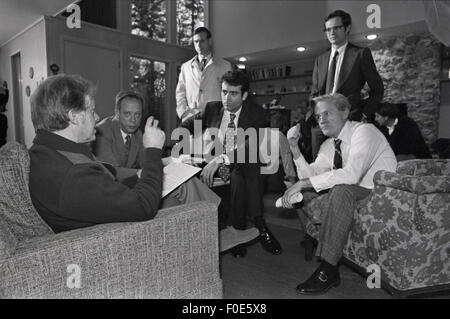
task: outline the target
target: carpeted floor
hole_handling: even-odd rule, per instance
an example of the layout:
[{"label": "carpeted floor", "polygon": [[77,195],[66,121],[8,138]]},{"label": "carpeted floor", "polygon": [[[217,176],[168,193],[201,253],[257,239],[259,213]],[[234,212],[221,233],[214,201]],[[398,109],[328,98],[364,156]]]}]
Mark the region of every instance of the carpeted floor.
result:
[{"label": "carpeted floor", "polygon": [[[265,197],[265,204],[266,210],[265,216],[269,227],[281,244],[284,251],[281,255],[276,256],[265,251],[259,242],[249,246],[247,256],[243,258],[235,258],[228,254],[221,256],[221,272],[224,288],[224,298],[229,299],[303,299],[313,298],[342,299],[371,299],[392,298],[387,292],[381,289],[369,289],[366,284],[366,279],[344,265],[340,265],[341,281],[340,286],[331,289],[325,294],[318,296],[308,296],[296,294],[295,287],[300,283],[307,279],[319,265],[317,260],[306,262],[303,257],[304,249],[300,246],[300,242],[303,237],[295,211],[273,208],[276,197],[270,198]],[[447,294],[439,298],[450,299],[450,295]]]},{"label": "carpeted floor", "polygon": [[317,261],[306,262],[303,258],[303,249],[298,242],[303,236],[299,230],[276,225],[268,225],[280,242],[284,250],[282,254],[277,256],[270,254],[263,249],[260,243],[249,246],[247,256],[243,258],[235,258],[228,254],[221,257],[221,269],[224,288],[224,298],[248,299],[287,299],[310,298],[390,298],[389,294],[381,289],[370,289],[366,287],[366,279],[344,266],[340,266],[341,276],[341,285],[330,290],[324,295],[312,297],[300,295],[295,292],[296,285],[309,277],[318,265]]}]

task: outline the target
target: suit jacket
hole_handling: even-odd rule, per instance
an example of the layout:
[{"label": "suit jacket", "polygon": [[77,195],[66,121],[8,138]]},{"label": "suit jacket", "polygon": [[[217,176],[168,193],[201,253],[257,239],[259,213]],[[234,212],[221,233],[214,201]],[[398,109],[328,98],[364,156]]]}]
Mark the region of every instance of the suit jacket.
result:
[{"label": "suit jacket", "polygon": [[391,147],[396,155],[413,155],[417,158],[425,159],[427,158],[431,158],[431,154],[428,147],[418,126],[414,120],[409,117],[406,116],[398,118],[398,122],[393,131],[391,135],[389,135],[387,127],[383,126],[381,130],[386,137]]},{"label": "suit jacket", "polygon": [[121,133],[119,120],[113,116],[111,116],[101,121],[96,128],[96,139],[93,143],[93,152],[98,160],[113,165],[117,170],[117,179],[122,180],[131,176],[135,175],[138,169],[142,168],[142,161],[144,148],[142,142],[143,139],[141,131],[137,131],[133,134],[131,134],[131,139],[130,148],[128,153]]},{"label": "suit jacket", "polygon": [[[359,47],[349,43],[346,48],[339,75],[337,88],[336,92],[342,94],[347,97],[352,107],[352,114],[363,112],[367,117],[371,118],[383,97],[384,89],[383,83],[375,65],[370,49],[366,47]],[[311,97],[314,97],[325,94],[326,88],[326,82],[331,49],[329,49],[324,53],[316,58],[313,72],[312,83]],[[361,90],[367,81],[370,89],[370,96],[364,106],[361,105]]]},{"label": "suit jacket", "polygon": [[[211,102],[207,103],[205,110],[201,113],[196,114],[196,116],[190,118],[181,123],[180,126],[189,130],[192,135],[194,132],[194,120],[202,120],[202,128],[204,132],[208,128],[215,128],[219,129],[224,112],[223,104],[219,101],[215,102]],[[255,128],[259,134],[259,128],[264,128],[269,126],[266,119],[264,110],[260,107],[245,100],[243,104],[241,112],[238,120],[237,127],[241,128],[245,131],[249,128]],[[238,145],[238,148],[234,152],[234,154],[226,154],[228,155],[236,160],[239,152],[245,151],[245,163],[248,163],[249,156],[250,142],[249,138],[247,136],[243,145]],[[259,137],[256,149],[259,155]]]}]

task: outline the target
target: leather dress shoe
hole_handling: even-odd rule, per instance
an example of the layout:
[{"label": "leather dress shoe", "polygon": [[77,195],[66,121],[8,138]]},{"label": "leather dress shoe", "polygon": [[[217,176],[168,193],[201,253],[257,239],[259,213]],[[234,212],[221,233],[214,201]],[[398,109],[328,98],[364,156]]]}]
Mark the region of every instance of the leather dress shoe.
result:
[{"label": "leather dress shoe", "polygon": [[245,245],[243,244],[239,245],[234,247],[230,250],[233,257],[238,258],[238,257],[241,258],[245,257],[247,253],[247,249]]},{"label": "leather dress shoe", "polygon": [[305,261],[311,261],[314,255],[314,252],[317,247],[318,243],[318,241],[314,238],[308,235],[305,235],[304,239],[301,243],[301,246],[304,247],[305,251],[305,253],[304,257]]},{"label": "leather dress shoe", "polygon": [[296,292],[300,294],[311,295],[316,295],[325,293],[331,288],[340,285],[340,274],[337,269],[333,271],[328,270],[321,264],[312,275],[304,282],[300,284],[296,287]]},{"label": "leather dress shoe", "polygon": [[264,249],[269,252],[275,255],[281,254],[282,252],[282,248],[280,244],[268,228],[263,228],[265,229],[260,230],[260,241]]}]

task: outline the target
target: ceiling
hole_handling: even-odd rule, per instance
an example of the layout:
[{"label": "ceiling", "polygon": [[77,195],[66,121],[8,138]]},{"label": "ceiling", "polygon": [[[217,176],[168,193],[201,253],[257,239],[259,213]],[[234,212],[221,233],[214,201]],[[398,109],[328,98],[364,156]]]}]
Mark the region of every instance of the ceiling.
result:
[{"label": "ceiling", "polygon": [[[1,23],[0,32],[0,47],[15,36],[45,15],[50,16],[55,16],[65,9],[69,4],[79,2],[74,0],[0,0],[0,19]],[[326,38],[312,42],[293,44],[292,46],[245,54],[248,60],[246,63],[247,67],[258,65],[264,65],[288,62],[303,59],[312,59],[323,51],[329,46]],[[426,22],[422,21],[390,28],[377,29],[377,34],[381,37],[389,37],[410,32],[423,31],[427,30]],[[353,34],[350,39],[353,42],[360,44],[367,44],[368,40],[363,37],[367,34]],[[296,47],[302,45],[308,49],[301,54],[296,51]],[[240,56],[228,57],[231,62],[239,63],[238,59]]]},{"label": "ceiling", "polygon": [[[329,43],[325,38],[314,42],[300,43],[286,47],[246,54],[244,55],[248,60],[244,63],[248,67],[275,64],[303,60],[313,59],[329,47]],[[389,28],[376,29],[374,33],[378,34],[378,38],[386,38],[408,33],[426,31],[428,30],[425,21],[416,22]],[[362,34],[352,34],[350,37],[350,41],[357,44],[367,46],[371,42],[364,37],[368,34],[366,33]],[[235,63],[243,63],[239,61],[240,54],[239,56],[230,57],[229,60]],[[303,46],[307,48],[303,53],[300,53],[295,49],[299,46]]]},{"label": "ceiling", "polygon": [[0,32],[0,46],[1,46],[45,15],[49,16],[53,16],[59,13],[70,4],[76,2],[75,0],[0,0],[0,19],[1,23]]}]

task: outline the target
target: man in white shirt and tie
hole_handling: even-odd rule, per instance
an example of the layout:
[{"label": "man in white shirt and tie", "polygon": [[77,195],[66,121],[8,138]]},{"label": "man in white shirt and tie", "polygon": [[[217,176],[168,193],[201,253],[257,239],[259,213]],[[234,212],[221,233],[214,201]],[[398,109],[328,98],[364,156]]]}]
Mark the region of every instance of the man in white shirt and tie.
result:
[{"label": "man in white shirt and tie", "polygon": [[310,191],[315,192],[316,196],[304,196],[304,204],[313,199],[321,202],[320,209],[307,216],[299,209],[300,219],[304,225],[308,217],[315,224],[320,224],[320,228],[316,255],[321,257],[322,263],[309,279],[297,286],[297,292],[303,294],[322,294],[332,287],[340,284],[340,278],[337,265],[342,255],[342,251],[347,240],[353,218],[353,214],[356,203],[369,195],[374,186],[373,181],[374,174],[380,170],[395,171],[397,162],[394,154],[386,139],[380,131],[373,125],[348,120],[351,106],[347,98],[337,92],[315,98],[315,115],[320,128],[328,138],[321,146],[316,160],[312,163],[308,164],[301,153],[297,144],[300,136],[298,126],[291,127],[287,135],[300,181],[295,184],[286,191],[282,200],[284,207],[292,207],[292,196],[300,192]]},{"label": "man in white shirt and tie", "polygon": [[227,61],[212,54],[212,38],[211,33],[206,27],[199,27],[194,31],[193,42],[197,55],[182,65],[176,90],[176,109],[178,117],[183,121],[192,116],[204,110],[206,103],[221,100],[221,85],[220,81],[223,74],[232,69],[231,64]]}]

